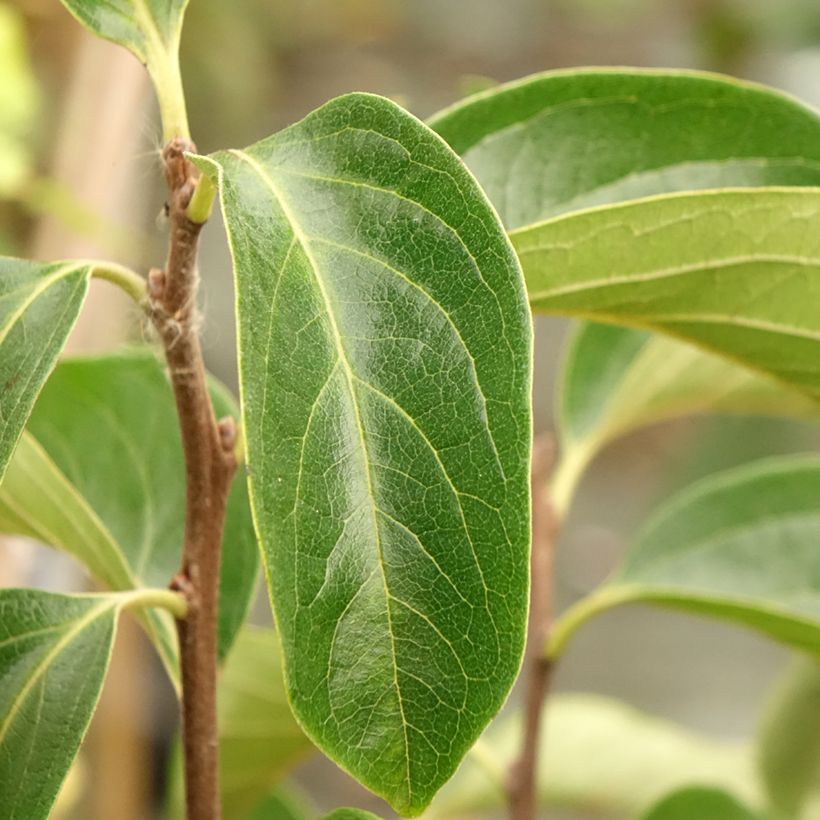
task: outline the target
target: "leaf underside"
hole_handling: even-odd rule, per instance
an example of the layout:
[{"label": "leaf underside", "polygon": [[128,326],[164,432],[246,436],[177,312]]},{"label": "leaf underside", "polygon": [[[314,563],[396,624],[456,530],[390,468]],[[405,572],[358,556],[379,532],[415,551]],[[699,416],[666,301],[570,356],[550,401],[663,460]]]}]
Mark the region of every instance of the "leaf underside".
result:
[{"label": "leaf underside", "polygon": [[787,644],[816,653],[820,650],[820,590],[817,545],[820,534],[820,511],[816,505],[820,492],[820,459],[797,457],[768,460],[712,477],[693,486],[663,506],[645,528],[613,578],[558,619],[551,641],[551,651],[558,654],[576,628],[589,617],[614,605],[631,602],[656,603],[745,625]]},{"label": "leaf underside", "polygon": [[[551,71],[495,88],[464,100],[433,117],[431,124],[462,155],[511,229],[521,229],[568,212],[654,195],[719,187],[808,186],[820,185],[820,118],[815,111],[774,90],[724,77],[689,70],[593,69]],[[565,360],[561,404],[562,451],[567,468],[579,471],[603,444],[635,427],[675,415],[706,410],[811,415],[808,405],[772,382],[691,347],[629,329],[586,325],[577,333]],[[636,228],[623,238],[601,235],[599,271],[608,271],[611,256],[632,253],[632,248],[655,241]],[[597,311],[596,295],[578,294],[589,301],[595,318],[611,319]],[[564,267],[561,256],[553,264]]]},{"label": "leaf underside", "polygon": [[764,372],[818,400],[820,394],[820,313],[816,309],[820,295],[820,190],[794,189],[762,189],[680,194],[651,198],[559,218],[513,233],[513,241],[522,262],[534,310],[638,326],[676,336]]},{"label": "leaf underside", "polygon": [[294,126],[242,152],[222,152],[198,162],[218,176],[237,278],[241,386],[252,501],[283,649],[287,687],[298,719],[321,748],[404,815],[422,810],[502,703],[517,673],[524,643],[529,543],[530,320],[518,267],[502,229],[475,183],[445,145],[427,128],[386,99],[360,94],[336,99]]},{"label": "leaf underside", "polygon": [[117,43],[129,49],[141,62],[150,64],[162,51],[174,51],[179,40],[184,12],[189,0],[100,0],[62,0],[63,4],[74,17],[89,30],[98,36]]},{"label": "leaf underside", "polygon": [[[135,349],[107,355],[67,360],[58,365],[40,397],[0,490],[0,531],[26,535],[73,555],[101,582],[113,590],[166,586],[178,568],[184,527],[183,459],[174,402],[163,366],[149,349]],[[227,513],[220,587],[219,653],[224,656],[245,616],[257,575],[258,559],[245,482],[237,479],[232,487]],[[166,663],[175,676],[176,641],[173,621],[166,612],[150,612],[145,616]],[[218,415],[236,415],[238,411],[223,387],[213,383],[212,392]]]},{"label": "leaf underside", "polygon": [[60,786],[79,747],[98,699],[110,656],[118,611],[118,599],[106,596],[64,596],[32,590],[0,589],[0,794],[2,798],[0,814],[8,820],[40,820],[48,816]]}]

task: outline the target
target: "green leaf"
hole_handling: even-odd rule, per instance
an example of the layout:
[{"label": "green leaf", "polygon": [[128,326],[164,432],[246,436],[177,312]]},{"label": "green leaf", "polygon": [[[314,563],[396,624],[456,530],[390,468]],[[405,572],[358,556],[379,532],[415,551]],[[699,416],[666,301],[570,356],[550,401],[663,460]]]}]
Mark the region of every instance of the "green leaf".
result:
[{"label": "green leaf", "polygon": [[[218,706],[220,753],[220,787],[224,820],[244,820],[275,787],[278,796],[282,778],[315,750],[295,721],[285,693],[278,640],[274,631],[246,625],[240,632],[223,669],[218,692]],[[172,761],[168,799],[169,815],[175,819],[184,816],[181,759],[177,747]]]},{"label": "green leaf", "polygon": [[504,85],[459,102],[432,118],[431,124],[465,160],[511,230],[572,210],[675,191],[725,187],[755,187],[775,185],[820,185],[820,116],[793,99],[765,87],[705,73],[662,70],[584,69],[548,72]]},{"label": "green leaf", "polygon": [[708,412],[789,416],[817,420],[820,414],[816,403],[795,391],[784,389],[773,380],[723,359],[664,337],[615,326],[583,322],[572,336],[564,360],[559,398],[558,427],[562,456],[552,482],[552,501],[559,510],[565,510],[577,479],[589,463],[608,443],[641,427],[687,414]]},{"label": "green leaf", "polygon": [[735,799],[732,795],[717,789],[692,786],[680,790],[666,797],[643,816],[642,820],[705,820],[764,820],[763,815],[753,812]]},{"label": "green leaf", "polygon": [[297,764],[316,750],[295,722],[285,693],[278,640],[274,631],[247,626],[240,632],[222,675],[219,692],[220,779],[224,820],[242,820],[250,809]]},{"label": "green leaf", "polygon": [[323,820],[380,820],[379,816],[364,810],[356,808],[339,808],[324,816]]},{"label": "green leaf", "polygon": [[147,67],[156,89],[161,109],[166,141],[176,136],[187,137],[188,127],[178,63],[178,52],[184,14],[189,0],[62,0],[63,4],[74,17],[93,34],[126,47]]},{"label": "green leaf", "polygon": [[768,460],[719,474],[692,486],[659,510],[640,535],[621,567],[606,584],[571,608],[556,622],[549,646],[550,655],[558,656],[575,630],[590,617],[613,606],[629,602],[650,602],[719,618],[751,627],[784,643],[816,652],[820,642],[820,573],[816,572],[820,531],[820,459],[805,457]]},{"label": "green leaf", "polygon": [[127,595],[94,595],[70,596],[23,589],[2,589],[0,593],[0,789],[3,817],[36,820],[46,818],[79,747],[97,702],[110,657],[117,617],[121,608],[133,606],[154,606],[176,595],[166,591],[141,590]]},{"label": "green leaf", "polygon": [[[728,790],[747,800],[756,801],[760,798],[752,751],[744,744],[718,740],[639,711],[619,701],[595,695],[558,692],[546,702],[538,759],[538,807],[544,817],[559,809],[593,817],[634,817],[670,791],[695,781]],[[466,817],[489,813],[506,805],[504,784],[507,771],[520,750],[520,715],[510,714],[499,719],[432,804],[424,819]]]},{"label": "green leaf", "polygon": [[296,125],[250,148],[198,160],[205,171],[220,176],[222,204],[234,257],[238,295],[240,369],[251,494],[284,655],[286,682],[294,710],[307,732],[326,753],[405,815],[421,811],[501,705],[517,673],[524,643],[528,572],[531,324],[519,268],[496,215],[455,155],[431,131],[393,103],[375,96],[355,94],[332,101]]},{"label": "green leaf", "polygon": [[[104,585],[115,590],[167,585],[178,569],[184,526],[184,468],[174,401],[162,366],[150,350],[134,350],[92,358],[68,359],[57,367],[41,395],[24,436],[0,488],[0,531],[24,534],[74,555]],[[245,616],[256,580],[258,561],[245,481],[237,480],[232,487],[227,514],[220,590],[219,635],[220,656],[224,656]],[[161,612],[149,615],[151,631],[173,676],[175,672],[175,629],[170,617]],[[223,387],[213,383],[212,393],[218,415],[237,415],[237,409]]]},{"label": "green leaf", "polygon": [[270,794],[261,800],[250,813],[244,816],[241,820],[314,820],[316,812],[305,795],[291,784],[287,783],[278,787]]},{"label": "green leaf", "polygon": [[796,188],[709,192],[664,196],[578,213],[512,233],[527,280],[533,310],[638,326],[676,336],[767,373],[820,400],[820,313],[812,308],[820,298],[820,190]]},{"label": "green leaf", "polygon": [[63,263],[45,264],[0,257],[0,387],[0,480],[3,475],[40,390],[48,377],[75,323],[87,292],[92,266],[81,263]]},{"label": "green leaf", "polygon": [[820,777],[820,665],[816,659],[801,656],[795,659],[767,705],[758,736],[758,753],[760,769],[772,809],[782,813],[783,817],[803,817],[801,810]]}]

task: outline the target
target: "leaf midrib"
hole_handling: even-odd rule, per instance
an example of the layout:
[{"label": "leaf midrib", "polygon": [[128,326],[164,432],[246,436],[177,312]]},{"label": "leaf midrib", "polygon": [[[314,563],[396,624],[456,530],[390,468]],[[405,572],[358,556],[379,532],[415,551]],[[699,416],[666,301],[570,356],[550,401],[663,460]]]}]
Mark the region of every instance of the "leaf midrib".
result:
[{"label": "leaf midrib", "polygon": [[299,222],[291,211],[288,203],[267,171],[252,157],[245,152],[233,149],[230,153],[249,165],[269,189],[282,210],[294,237],[302,249],[309,264],[322,299],[337,351],[338,361],[341,365],[346,379],[359,435],[363,460],[377,552],[377,562],[385,594],[385,607],[391,651],[393,678],[402,726],[405,751],[407,802],[412,805],[412,782],[410,772],[410,757],[408,727],[398,675],[398,665],[390,602],[392,597],[385,572],[381,540],[381,530],[379,526],[370,458],[364,428],[359,409],[358,395],[354,383],[355,376],[350,365],[332,307],[332,303],[323,283],[318,264],[312,254],[308,239],[301,230]]}]

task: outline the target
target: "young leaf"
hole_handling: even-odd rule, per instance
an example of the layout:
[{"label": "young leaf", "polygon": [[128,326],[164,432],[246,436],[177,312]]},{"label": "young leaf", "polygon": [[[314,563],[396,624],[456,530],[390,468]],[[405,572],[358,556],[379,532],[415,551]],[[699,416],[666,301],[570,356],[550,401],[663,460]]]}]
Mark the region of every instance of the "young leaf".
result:
[{"label": "young leaf", "polygon": [[36,820],[47,817],[61,784],[78,749],[96,705],[111,653],[117,616],[124,606],[151,606],[175,595],[166,591],[140,590],[131,595],[96,595],[70,596],[23,589],[2,589],[0,593],[0,789],[3,817]]},{"label": "young leaf", "polygon": [[565,510],[573,486],[580,474],[596,454],[609,442],[641,427],[687,414],[709,412],[792,416],[798,418],[819,419],[820,410],[815,402],[796,391],[785,389],[773,380],[721,358],[667,338],[627,328],[583,322],[572,336],[564,360],[558,408],[558,426],[562,455],[553,480],[553,500],[557,508]]},{"label": "young leaf", "polygon": [[584,69],[549,72],[520,80],[465,99],[433,117],[430,123],[465,160],[511,230],[573,210],[662,193],[709,188],[784,185],[820,185],[820,116],[800,103],[771,89],[726,77],[689,71],[667,70]]},{"label": "young leaf", "polygon": [[64,6],[82,25],[98,36],[126,47],[147,67],[156,89],[161,109],[166,141],[176,136],[187,137],[188,128],[178,64],[178,52],[184,13],[189,0],[62,0]]},{"label": "young leaf", "polygon": [[221,152],[199,162],[205,171],[218,176],[237,278],[240,366],[251,495],[284,655],[286,681],[295,713],[320,748],[404,814],[420,813],[500,706],[518,671],[524,640],[528,574],[531,324],[517,262],[494,212],[455,155],[424,125],[386,99],[356,93],[331,102],[296,125],[244,151]]},{"label": "young leaf", "polygon": [[574,606],[556,622],[548,650],[558,656],[575,630],[590,617],[620,603],[649,602],[741,623],[785,643],[816,652],[820,642],[820,577],[816,545],[820,536],[820,511],[816,503],[820,493],[820,460],[814,457],[768,460],[702,480],[664,506],[646,526],[622,566],[606,584]]},{"label": "young leaf", "polygon": [[801,656],[794,660],[785,677],[776,688],[774,695],[767,706],[759,732],[757,745],[760,770],[768,795],[770,806],[784,817],[802,817],[804,804],[817,783],[817,776],[820,769],[820,665],[816,659]]},{"label": "young leaf", "polygon": [[3,475],[39,392],[51,371],[75,323],[86,294],[92,269],[90,265],[79,263],[63,263],[45,264],[0,257],[0,480]]},{"label": "young leaf", "polygon": [[[697,782],[724,789],[750,801],[758,801],[760,797],[752,750],[745,744],[712,738],[657,717],[639,711],[619,701],[595,695],[561,692],[550,697],[545,706],[544,725],[538,757],[538,816],[550,816],[555,810],[591,817],[635,817],[672,790]],[[504,777],[520,749],[520,717],[514,714],[501,717],[480,742],[486,753],[469,755],[454,778],[442,790],[425,815],[425,819],[480,816],[505,807]]]},{"label": "young leaf", "polygon": [[565,314],[642,327],[680,337],[769,374],[815,398],[820,398],[820,313],[813,308],[820,298],[820,190],[795,188],[708,192],[664,196],[573,214],[512,233],[527,280],[531,305],[535,311]]},{"label": "young leaf", "polygon": [[[178,568],[184,521],[183,461],[174,403],[163,367],[149,350],[135,350],[98,357],[65,361],[58,366],[43,391],[0,490],[0,531],[24,534],[76,556],[102,584],[116,590],[166,585]],[[219,653],[223,657],[245,616],[257,574],[258,560],[245,482],[237,480],[232,487],[225,530],[219,621]],[[150,613],[151,630],[168,665],[175,668],[175,628],[166,613]],[[236,414],[236,409],[224,388],[214,383],[212,392],[219,415]]]},{"label": "young leaf", "polygon": [[698,786],[691,786],[667,796],[643,816],[642,820],[705,820],[765,820],[764,816],[745,807],[733,796],[720,790]]}]

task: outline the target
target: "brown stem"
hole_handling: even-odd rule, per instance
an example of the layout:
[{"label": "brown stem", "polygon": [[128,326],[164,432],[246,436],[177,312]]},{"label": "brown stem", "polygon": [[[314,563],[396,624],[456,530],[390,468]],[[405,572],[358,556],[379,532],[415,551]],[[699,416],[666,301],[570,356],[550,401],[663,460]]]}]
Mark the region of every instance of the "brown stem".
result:
[{"label": "brown stem", "polygon": [[187,618],[177,621],[182,683],[182,726],[187,820],[219,820],[218,759],[216,705],[218,589],[221,547],[227,498],[236,463],[234,454],[235,426],[230,418],[217,422],[207,388],[204,365],[199,340],[196,302],[198,287],[196,260],[198,240],[202,225],[189,220],[185,212],[196,184],[197,170],[183,155],[194,146],[180,138],[168,144],[162,153],[169,194],[170,240],[165,271],[153,270],[149,276],[149,294],[152,318],[163,344],[178,413],[185,464],[186,496],[185,526],[181,568],[170,586],[185,593],[189,606]]},{"label": "brown stem", "polygon": [[512,820],[533,820],[536,816],[536,790],[538,751],[544,701],[550,684],[551,664],[544,654],[544,646],[550,629],[554,544],[557,533],[557,521],[553,513],[546,485],[553,457],[554,445],[551,437],[543,437],[535,441],[532,466],[532,502],[533,506],[531,576],[531,599],[527,649],[524,664],[524,673],[526,685],[523,736],[519,755],[510,768],[507,785],[509,809]]}]

